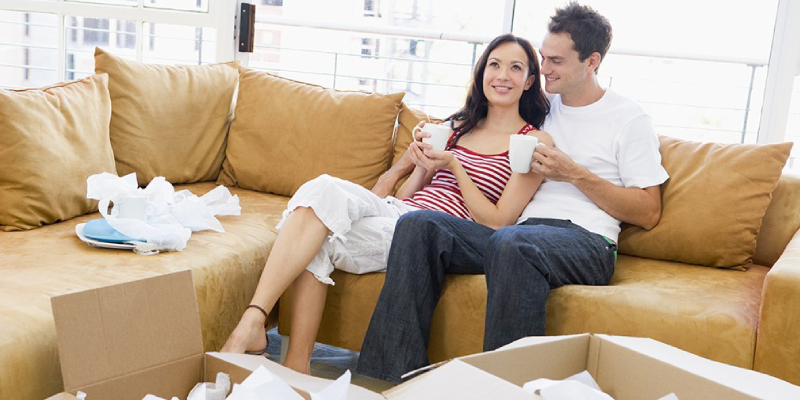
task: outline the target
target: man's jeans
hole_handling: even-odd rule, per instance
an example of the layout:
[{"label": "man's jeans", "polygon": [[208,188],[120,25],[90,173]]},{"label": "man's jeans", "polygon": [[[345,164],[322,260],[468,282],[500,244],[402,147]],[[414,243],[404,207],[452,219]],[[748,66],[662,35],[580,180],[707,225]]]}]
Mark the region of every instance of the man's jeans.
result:
[{"label": "man's jeans", "polygon": [[389,256],[385,283],[370,323],[357,366],[358,373],[398,383],[402,374],[428,364],[427,347],[433,313],[441,292],[445,274],[485,274],[488,292],[485,327],[484,350],[492,350],[522,337],[545,334],[545,304],[550,290],[566,284],[607,285],[613,273],[616,247],[601,236],[590,232],[566,220],[532,218],[522,223],[496,230],[440,212],[423,210],[406,214],[398,220]]}]

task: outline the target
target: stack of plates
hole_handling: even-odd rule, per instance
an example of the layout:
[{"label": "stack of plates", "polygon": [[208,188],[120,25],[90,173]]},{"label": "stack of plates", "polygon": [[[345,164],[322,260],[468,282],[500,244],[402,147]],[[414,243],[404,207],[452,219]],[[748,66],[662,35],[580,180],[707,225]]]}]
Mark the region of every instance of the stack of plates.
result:
[{"label": "stack of plates", "polygon": [[76,226],[76,234],[81,240],[93,246],[98,247],[117,249],[134,249],[134,244],[130,242],[146,242],[142,239],[132,238],[124,235],[112,228],[104,218],[99,218]]}]

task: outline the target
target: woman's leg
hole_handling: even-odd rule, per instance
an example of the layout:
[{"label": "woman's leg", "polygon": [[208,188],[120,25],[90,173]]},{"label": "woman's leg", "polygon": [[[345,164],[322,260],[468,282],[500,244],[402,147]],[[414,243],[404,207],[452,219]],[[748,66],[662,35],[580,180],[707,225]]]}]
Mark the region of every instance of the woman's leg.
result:
[{"label": "woman's leg", "polygon": [[306,374],[310,374],[310,360],[323,314],[328,286],[320,281],[310,272],[304,271],[297,277],[292,286],[292,294],[291,337],[287,354],[283,365],[296,371]]},{"label": "woman's leg", "polygon": [[[298,207],[285,222],[280,230],[261,276],[251,303],[262,307],[269,313],[286,289],[303,271],[320,250],[329,233],[329,231],[310,207]],[[265,331],[264,326],[266,322],[265,317],[258,309],[248,308],[220,351],[227,352],[242,353],[246,350],[261,350],[266,344]]]}]

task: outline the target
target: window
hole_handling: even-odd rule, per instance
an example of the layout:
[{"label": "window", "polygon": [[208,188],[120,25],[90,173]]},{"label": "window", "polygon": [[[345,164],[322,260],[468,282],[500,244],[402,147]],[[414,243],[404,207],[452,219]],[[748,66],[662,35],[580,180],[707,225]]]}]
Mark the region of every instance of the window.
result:
[{"label": "window", "polygon": [[0,87],[13,88],[40,87],[56,82],[58,78],[57,70],[58,64],[58,19],[55,15],[41,13],[9,11],[0,10]]},{"label": "window", "polygon": [[177,10],[200,11],[208,11],[208,0],[145,0],[145,6]]},{"label": "window", "polygon": [[136,41],[136,25],[134,21],[121,21],[117,22],[116,37],[116,47],[121,48],[134,49]]},{"label": "window", "polygon": [[[685,139],[734,143],[739,142],[755,142],[759,127],[760,114],[778,0],[766,0],[762,2],[741,2],[727,6],[724,13],[719,12],[720,3],[711,1],[681,0],[659,2],[583,0],[582,4],[592,6],[608,18],[615,30],[611,49],[599,71],[600,82],[638,101],[653,118],[658,133]],[[546,32],[546,25],[554,9],[564,3],[559,0],[535,2],[516,2],[513,32],[528,38],[538,46]],[[676,20],[683,26],[694,26],[698,29],[675,29]],[[658,18],[633,18],[634,15],[658,15]]]},{"label": "window", "polygon": [[364,0],[363,13],[364,17],[380,17],[378,6],[377,4],[378,0]]},{"label": "window", "polygon": [[[21,11],[0,10],[0,87],[22,88],[48,85],[68,79],[78,79],[94,73],[94,46],[100,46],[118,56],[128,59],[172,64],[176,63],[189,64],[205,63],[233,59],[236,51],[229,34],[234,28],[235,1],[213,0],[214,7],[209,7],[209,0],[49,0],[33,1],[13,0],[4,2]],[[218,46],[218,35],[231,42],[229,46]],[[88,10],[94,15],[80,15]]]},{"label": "window", "polygon": [[109,19],[87,18],[83,18],[83,24],[82,28],[75,28],[83,31],[83,43],[88,46],[108,46],[109,42]]},{"label": "window", "polygon": [[136,25],[134,21],[126,20],[73,17],[67,17],[66,26],[66,61],[65,69],[66,79],[79,79],[91,75],[94,71],[94,47],[98,46],[119,56],[130,59],[135,59],[136,55],[135,47],[136,43]]}]

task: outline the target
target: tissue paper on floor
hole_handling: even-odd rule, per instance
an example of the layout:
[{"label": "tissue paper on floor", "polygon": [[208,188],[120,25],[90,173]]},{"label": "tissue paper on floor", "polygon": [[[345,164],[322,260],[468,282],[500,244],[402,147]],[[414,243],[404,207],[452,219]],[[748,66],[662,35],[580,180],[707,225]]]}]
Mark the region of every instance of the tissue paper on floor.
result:
[{"label": "tissue paper on floor", "polygon": [[[138,188],[135,172],[122,177],[107,173],[91,175],[87,180],[87,198],[99,200],[99,211],[111,227],[129,237],[147,240],[144,242],[134,242],[136,252],[147,254],[163,251],[182,251],[186,246],[192,232],[209,229],[219,232],[225,232],[215,215],[240,215],[241,211],[238,196],[233,195],[223,186],[219,186],[201,197],[198,197],[187,190],[175,192],[173,186],[162,177],[156,177],[143,189]],[[117,210],[108,211],[110,203],[117,204],[132,196],[146,196],[148,201],[146,219],[120,218]]]}]

